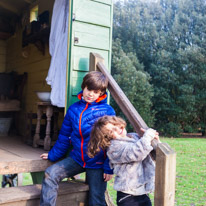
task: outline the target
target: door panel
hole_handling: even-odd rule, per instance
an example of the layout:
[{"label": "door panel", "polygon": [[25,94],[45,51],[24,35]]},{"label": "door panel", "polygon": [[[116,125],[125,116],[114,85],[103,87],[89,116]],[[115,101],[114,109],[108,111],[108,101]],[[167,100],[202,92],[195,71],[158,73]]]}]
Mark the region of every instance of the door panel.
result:
[{"label": "door panel", "polygon": [[110,46],[110,28],[103,27],[95,25],[84,23],[79,22],[75,22],[74,25],[74,37],[78,39],[76,42],[74,39],[74,45],[75,45],[92,48],[96,48],[105,50],[109,50]]},{"label": "door panel", "polygon": [[68,67],[67,96],[67,107],[78,100],[76,96],[81,90],[81,84],[83,78],[89,70],[89,58],[90,52],[99,53],[105,60],[105,64],[110,72],[111,58],[112,29],[112,14],[113,9],[111,0],[105,0],[101,1],[95,0],[71,0],[71,14],[74,18],[70,20],[70,42],[68,51],[69,51],[68,57],[69,63]]},{"label": "door panel", "polygon": [[107,4],[102,4],[98,2],[89,0],[75,0],[74,5],[74,15],[75,21],[78,21],[90,23],[94,24],[99,25],[110,27],[111,19],[111,6],[105,5]]},{"label": "door panel", "polygon": [[[77,71],[88,72],[89,70],[89,58],[90,52],[97,53],[101,52],[98,50],[98,49],[82,47],[74,46],[73,51],[73,70]],[[105,50],[107,51],[102,50],[101,53],[101,55],[105,60],[105,65],[107,66],[109,65],[108,62],[110,54],[109,51]]]},{"label": "door panel", "polygon": [[111,5],[112,4],[112,0],[91,0],[97,2]]}]

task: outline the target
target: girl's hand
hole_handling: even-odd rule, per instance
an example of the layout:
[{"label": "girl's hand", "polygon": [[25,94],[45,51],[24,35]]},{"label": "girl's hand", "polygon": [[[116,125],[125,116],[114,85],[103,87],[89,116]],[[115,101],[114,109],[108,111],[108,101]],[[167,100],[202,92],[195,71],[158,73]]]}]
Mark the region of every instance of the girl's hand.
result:
[{"label": "girl's hand", "polygon": [[45,160],[49,159],[48,158],[48,153],[44,153],[40,155],[41,158]]},{"label": "girl's hand", "polygon": [[157,143],[161,143],[161,142],[159,138],[159,134],[156,130],[156,134],[154,138],[155,139],[159,142]]},{"label": "girl's hand", "polygon": [[104,173],[103,176],[103,178],[105,182],[111,180],[113,177],[113,175]]},{"label": "girl's hand", "polygon": [[146,130],[142,128],[139,129],[145,134],[145,133],[149,133],[145,135],[149,136],[151,138],[151,142],[154,138],[155,139],[159,142],[160,142],[159,138],[159,134],[156,130],[150,129],[150,128]]}]

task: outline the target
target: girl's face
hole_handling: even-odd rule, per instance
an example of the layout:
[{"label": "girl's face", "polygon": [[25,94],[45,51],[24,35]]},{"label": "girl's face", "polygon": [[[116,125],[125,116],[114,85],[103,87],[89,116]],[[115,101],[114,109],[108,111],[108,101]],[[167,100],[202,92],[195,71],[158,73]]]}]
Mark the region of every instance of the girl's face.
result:
[{"label": "girl's face", "polygon": [[109,131],[111,132],[112,136],[114,139],[118,137],[126,137],[127,132],[124,125],[114,125],[110,123],[109,123],[105,125],[105,128]]}]

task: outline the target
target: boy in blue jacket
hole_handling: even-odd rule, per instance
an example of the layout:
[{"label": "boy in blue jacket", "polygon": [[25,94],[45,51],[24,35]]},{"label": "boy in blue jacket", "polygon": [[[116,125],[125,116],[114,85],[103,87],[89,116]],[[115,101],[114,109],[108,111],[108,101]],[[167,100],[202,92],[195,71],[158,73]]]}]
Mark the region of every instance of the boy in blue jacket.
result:
[{"label": "boy in blue jacket", "polygon": [[108,85],[108,79],[100,72],[95,71],[93,72],[89,72],[84,78],[81,86],[82,90],[78,95],[79,101],[70,106],[68,109],[61,128],[58,139],[52,149],[48,152],[41,155],[41,159],[48,159],[53,162],[63,158],[66,154],[71,144],[73,148],[69,156],[46,169],[44,179],[42,183],[42,188],[40,202],[40,206],[55,206],[56,204],[58,185],[61,180],[67,177],[71,177],[83,172],[86,172],[86,179],[89,185],[89,206],[106,206],[104,193],[106,189],[107,183],[112,177],[113,173],[109,166],[108,158],[105,156],[105,152],[101,151],[93,158],[88,157],[87,152],[87,146],[90,139],[90,134],[92,126],[97,119],[105,115],[115,115],[115,112],[111,106],[107,104],[107,98],[106,89]]}]

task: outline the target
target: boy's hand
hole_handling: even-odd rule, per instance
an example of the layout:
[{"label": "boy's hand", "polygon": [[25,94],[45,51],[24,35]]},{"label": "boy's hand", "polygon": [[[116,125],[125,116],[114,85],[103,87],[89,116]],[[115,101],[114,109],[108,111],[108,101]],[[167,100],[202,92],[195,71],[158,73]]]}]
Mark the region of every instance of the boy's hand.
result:
[{"label": "boy's hand", "polygon": [[48,153],[44,153],[40,155],[41,158],[45,160],[49,159],[48,158]]},{"label": "boy's hand", "polygon": [[111,180],[113,177],[113,175],[104,173],[103,178],[105,182]]}]

